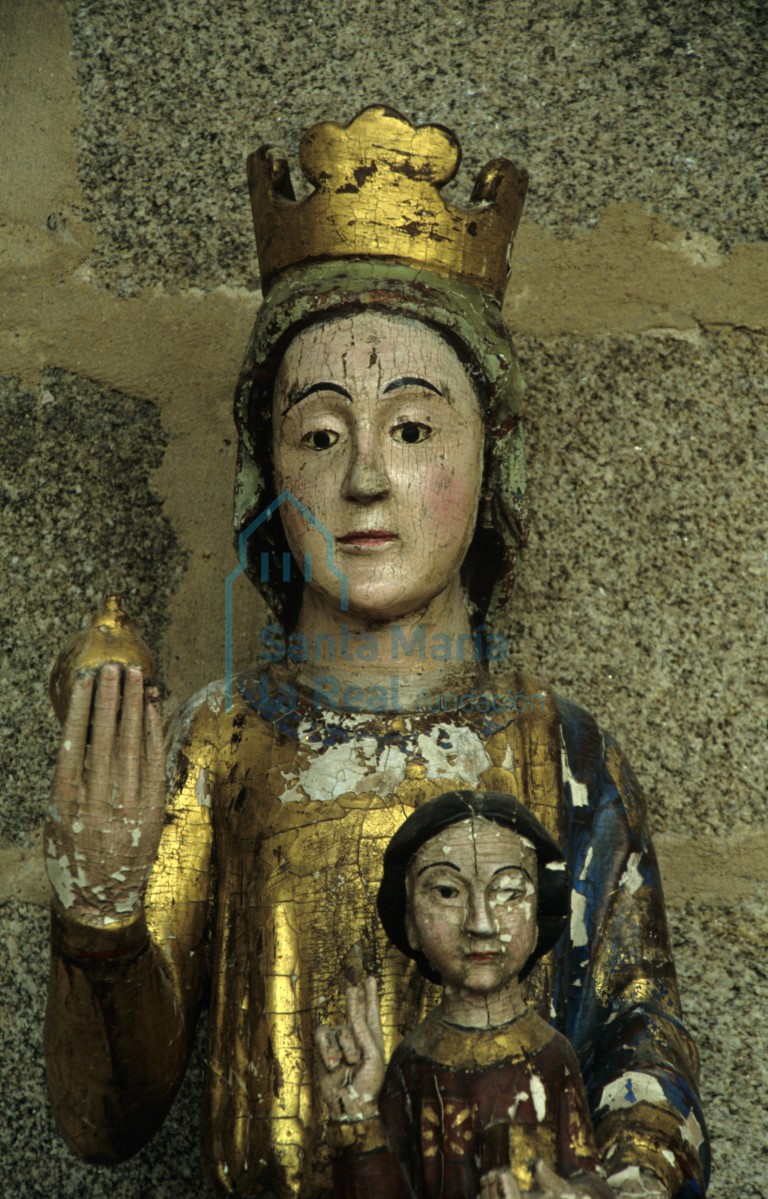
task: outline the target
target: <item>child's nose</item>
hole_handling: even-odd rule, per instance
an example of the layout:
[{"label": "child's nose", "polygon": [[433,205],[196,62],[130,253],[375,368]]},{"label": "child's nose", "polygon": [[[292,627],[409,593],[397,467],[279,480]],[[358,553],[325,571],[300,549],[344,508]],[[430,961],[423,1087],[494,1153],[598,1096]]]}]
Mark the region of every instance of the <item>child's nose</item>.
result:
[{"label": "child's nose", "polygon": [[485,888],[480,886],[470,887],[465,914],[465,930],[469,935],[478,936],[494,936],[497,930]]}]

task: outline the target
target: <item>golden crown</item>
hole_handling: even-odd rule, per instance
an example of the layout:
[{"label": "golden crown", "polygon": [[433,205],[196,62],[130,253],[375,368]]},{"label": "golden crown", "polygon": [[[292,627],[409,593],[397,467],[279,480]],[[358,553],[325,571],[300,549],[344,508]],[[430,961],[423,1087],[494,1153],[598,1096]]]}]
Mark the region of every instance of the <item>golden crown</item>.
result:
[{"label": "golden crown", "polygon": [[462,150],[453,132],[441,125],[414,126],[398,111],[381,105],[365,108],[345,126],[332,122],[317,123],[304,134],[299,151],[300,170],[315,189],[306,198],[296,201],[287,160],[279,149],[265,145],[248,157],[248,177],[262,286],[265,290],[278,273],[305,262],[346,258],[374,258],[398,262],[470,283],[501,301],[507,279],[512,241],[521,216],[528,180],[528,173],[504,158],[494,159],[481,170],[466,208],[457,207],[444,200],[440,189],[457,174]]}]

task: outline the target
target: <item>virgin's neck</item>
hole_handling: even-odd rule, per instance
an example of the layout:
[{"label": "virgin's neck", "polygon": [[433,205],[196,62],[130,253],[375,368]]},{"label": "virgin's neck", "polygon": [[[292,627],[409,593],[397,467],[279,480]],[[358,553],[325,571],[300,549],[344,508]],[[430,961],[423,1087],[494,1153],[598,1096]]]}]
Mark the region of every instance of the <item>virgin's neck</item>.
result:
[{"label": "virgin's neck", "polygon": [[366,614],[342,612],[311,588],[305,590],[300,617],[293,638],[296,680],[313,689],[319,676],[333,675],[342,687],[391,688],[395,678],[402,707],[420,707],[418,699],[465,683],[483,674],[483,645],[481,635],[473,632],[463,592],[457,578],[454,583],[419,610],[390,619],[373,619]]}]

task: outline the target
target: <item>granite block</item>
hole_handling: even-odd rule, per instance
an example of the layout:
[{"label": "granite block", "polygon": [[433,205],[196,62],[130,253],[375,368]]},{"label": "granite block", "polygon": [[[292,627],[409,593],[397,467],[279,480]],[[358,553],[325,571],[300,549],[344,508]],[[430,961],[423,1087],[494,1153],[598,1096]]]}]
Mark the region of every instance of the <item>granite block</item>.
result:
[{"label": "granite block", "polygon": [[768,633],[764,602],[768,581],[768,448],[764,418],[768,396],[768,351],[764,339],[738,332],[699,335],[692,340],[660,337],[518,339],[518,350],[528,380],[527,451],[533,527],[510,606],[511,657],[521,666],[540,674],[560,691],[585,706],[618,737],[650,794],[652,827],[671,832],[720,836],[765,824]]},{"label": "granite block", "polygon": [[765,947],[768,934],[768,906],[757,893],[754,899],[741,904],[710,904],[691,901],[669,910],[670,926],[684,1004],[685,1023],[696,1039],[701,1057],[702,1100],[713,1148],[713,1170],[709,1199],[765,1199],[768,1174],[768,1141],[765,1136],[764,1097],[768,1083],[768,1069],[764,1049],[768,1036],[768,975],[765,964]]},{"label": "granite block", "polygon": [[564,235],[596,222],[607,201],[637,201],[666,215],[673,223],[715,236],[723,246],[767,236],[766,166],[765,9],[758,1],[660,4],[606,0],[506,4],[477,0],[351,0],[341,8],[318,0],[184,0],[172,6],[157,0],[83,0],[73,10],[74,54],[80,70],[82,122],[77,136],[86,216],[96,224],[98,244],[90,261],[99,283],[127,294],[158,282],[171,287],[255,284],[257,277],[244,168],[246,154],[265,141],[284,146],[294,157],[302,131],[319,119],[349,120],[365,103],[388,102],[420,122],[439,121],[455,128],[466,151],[462,179],[452,194],[467,199],[476,170],[501,153],[528,167],[532,180],[526,218]]},{"label": "granite block", "polygon": [[8,378],[0,380],[0,558],[4,583],[0,595],[0,630],[3,648],[0,675],[4,696],[0,727],[0,760],[4,786],[0,844],[25,843],[42,818],[59,732],[48,698],[48,675],[60,645],[86,621],[107,593],[120,593],[130,611],[141,613],[141,632],[156,655],[166,622],[168,601],[185,560],[148,478],[162,458],[165,440],[156,406],[54,369],[34,388]]},{"label": "granite block", "polygon": [[[0,908],[0,975],[5,983],[0,1009],[0,1195],[29,1199],[205,1199],[197,1149],[204,1027],[199,1033],[184,1085],[162,1130],[145,1150],[127,1163],[111,1169],[84,1165],[71,1155],[61,1141],[51,1119],[45,1087],[42,1054],[42,1027],[47,965],[47,914],[37,906],[9,903]],[[768,978],[763,960],[768,908],[759,897],[742,904],[710,904],[691,901],[669,908],[670,925],[688,1026],[698,1042],[702,1060],[702,1095],[713,1144],[714,1164],[710,1199],[763,1199],[767,1164],[762,1104],[768,1073],[760,1047],[768,1037]]]},{"label": "granite block", "polygon": [[184,1084],[163,1127],[147,1148],[125,1164],[110,1168],[87,1165],[72,1155],[64,1144],[52,1120],[45,1082],[42,1043],[48,960],[48,912],[35,906],[10,902],[0,907],[0,977],[4,981],[0,1006],[0,1194],[5,1199],[130,1199],[204,1199],[210,1194],[202,1182],[198,1143],[204,1022],[200,1030]]},{"label": "granite block", "polygon": [[[145,0],[69,0],[82,116],[76,133],[81,199],[69,174],[71,117],[65,84],[26,77],[18,140],[33,121],[37,140],[4,218],[26,222],[23,236],[65,240],[81,214],[88,218],[95,248],[75,280],[125,296],[159,284],[159,292],[257,285],[244,167],[246,154],[265,140],[285,145],[294,160],[299,136],[316,119],[347,120],[365,103],[390,102],[418,121],[440,120],[457,129],[466,157],[451,196],[463,199],[480,164],[503,152],[529,168],[532,180],[525,219],[563,238],[594,225],[610,200],[658,211],[701,251],[702,275],[718,249],[767,236],[765,7],[760,0],[648,3],[632,0],[526,0],[513,6],[492,0],[352,0],[338,7],[315,0]],[[675,872],[670,916],[685,1012],[702,1050],[702,1080],[716,1163],[710,1199],[765,1199],[768,1170],[763,1114],[768,999],[764,958],[766,915],[756,868],[754,901],[730,900],[728,859],[749,836],[754,862],[765,837],[766,617],[766,338],[727,328],[673,336],[521,338],[518,346],[529,383],[529,474],[534,523],[507,621],[514,662],[547,678],[617,733],[649,792],[652,825],[668,837],[665,872]],[[202,1051],[200,1040],[181,1093],[160,1135],[137,1158],[114,1170],[83,1166],[69,1154],[49,1120],[40,1042],[48,959],[42,878],[29,878],[58,733],[47,701],[47,674],[55,651],[108,589],[121,591],[154,650],[160,649],[184,562],[177,538],[199,551],[194,529],[170,529],[151,478],[166,445],[160,409],[129,394],[125,362],[146,368],[140,326],[119,325],[129,344],[98,369],[128,393],[56,370],[39,380],[3,380],[0,449],[3,800],[0,845],[15,881],[0,909],[0,1195],[23,1199],[204,1199],[197,1149]],[[182,447],[162,483],[176,517],[188,493],[184,453],[221,461],[221,432],[207,425],[189,450]],[[716,880],[680,864],[708,860],[673,847],[718,845]],[[206,377],[204,363],[168,348],[178,377]],[[207,674],[220,674],[220,650],[206,656],[186,633]],[[624,286],[642,291],[643,260],[632,259]],[[9,279],[22,278],[32,260],[10,252]],[[47,330],[30,361],[51,361]],[[739,865],[739,897],[750,884],[746,855]],[[53,59],[29,52],[26,60],[49,73]],[[233,563],[228,536],[220,554],[222,577]],[[93,328],[67,329],[70,339],[94,337]],[[39,26],[52,7],[33,0]]]}]

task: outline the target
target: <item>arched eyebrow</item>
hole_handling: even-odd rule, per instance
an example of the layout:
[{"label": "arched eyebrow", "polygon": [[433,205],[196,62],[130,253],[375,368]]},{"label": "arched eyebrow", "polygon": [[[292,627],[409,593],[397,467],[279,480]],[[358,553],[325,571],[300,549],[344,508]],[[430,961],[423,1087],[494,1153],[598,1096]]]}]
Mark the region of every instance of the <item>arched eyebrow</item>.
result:
[{"label": "arched eyebrow", "polygon": [[455,864],[446,860],[442,861],[430,862],[417,871],[417,878],[427,870],[436,866],[440,866],[447,867],[455,871],[459,874],[461,874],[461,869]]},{"label": "arched eyebrow", "polygon": [[437,394],[443,396],[443,391],[434,384],[424,378],[412,376],[404,376],[393,380],[384,387],[382,394],[387,394],[400,388],[408,386],[420,386]]},{"label": "arched eyebrow", "polygon": [[316,392],[324,392],[328,391],[336,393],[340,395],[352,403],[352,396],[350,392],[341,385],[328,381],[318,381],[306,387],[294,392],[289,392],[288,401],[281,415],[285,415],[288,411],[310,395]]},{"label": "arched eyebrow", "polygon": [[509,865],[503,866],[494,871],[493,878],[494,878],[499,874],[508,871],[516,872],[526,877],[529,881],[533,882],[532,876],[529,873],[525,868],[517,865],[513,865]]}]

